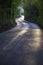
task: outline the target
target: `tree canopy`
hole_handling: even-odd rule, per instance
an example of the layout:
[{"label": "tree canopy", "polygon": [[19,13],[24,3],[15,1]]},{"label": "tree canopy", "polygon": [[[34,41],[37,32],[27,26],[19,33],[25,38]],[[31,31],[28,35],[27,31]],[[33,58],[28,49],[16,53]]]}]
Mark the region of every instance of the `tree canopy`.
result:
[{"label": "tree canopy", "polygon": [[[25,18],[26,20],[36,23],[42,28],[43,28],[43,0],[25,0],[24,5]],[[36,17],[36,15],[37,15],[37,16]]]},{"label": "tree canopy", "polygon": [[15,13],[17,9],[18,5],[19,6],[21,2],[21,0],[0,0],[0,29],[3,25],[6,26],[4,25],[10,26],[15,24]]}]

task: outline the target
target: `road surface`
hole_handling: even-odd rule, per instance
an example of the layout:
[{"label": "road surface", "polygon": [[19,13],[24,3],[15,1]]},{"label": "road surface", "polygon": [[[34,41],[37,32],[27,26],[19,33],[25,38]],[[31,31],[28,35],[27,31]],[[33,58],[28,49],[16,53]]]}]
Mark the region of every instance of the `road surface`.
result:
[{"label": "road surface", "polygon": [[41,42],[42,38],[41,37],[41,31],[37,25],[29,22],[28,24],[23,18],[18,18],[20,19],[16,19],[17,25],[17,26],[8,31],[1,33],[0,34],[0,65],[43,65],[43,55],[42,48],[41,45],[42,47]]}]

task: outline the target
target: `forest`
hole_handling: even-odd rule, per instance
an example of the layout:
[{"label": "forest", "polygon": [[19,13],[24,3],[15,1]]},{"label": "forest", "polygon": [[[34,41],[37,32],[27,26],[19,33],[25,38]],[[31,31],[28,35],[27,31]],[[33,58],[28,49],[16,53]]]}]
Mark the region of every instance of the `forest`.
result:
[{"label": "forest", "polygon": [[[24,17],[25,17],[25,20],[38,24],[42,30],[43,29],[43,0],[0,0],[0,31],[3,30],[6,28],[6,29],[9,29],[10,27],[12,27],[12,26],[16,26],[15,18],[17,16],[17,12],[18,12],[18,6],[20,6],[21,4],[21,3],[24,9]],[[18,14],[18,15],[20,15]],[[23,4],[22,3],[23,3]]]}]

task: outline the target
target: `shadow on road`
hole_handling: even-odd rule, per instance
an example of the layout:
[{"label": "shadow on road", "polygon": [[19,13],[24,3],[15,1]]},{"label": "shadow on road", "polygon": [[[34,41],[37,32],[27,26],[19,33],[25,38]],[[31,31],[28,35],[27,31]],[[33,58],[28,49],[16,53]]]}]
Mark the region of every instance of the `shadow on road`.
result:
[{"label": "shadow on road", "polygon": [[2,34],[0,34],[0,65],[43,65],[43,42],[42,35],[40,29],[27,29],[23,30],[25,29],[21,30],[17,31],[19,30],[14,30],[14,29],[10,31]]}]

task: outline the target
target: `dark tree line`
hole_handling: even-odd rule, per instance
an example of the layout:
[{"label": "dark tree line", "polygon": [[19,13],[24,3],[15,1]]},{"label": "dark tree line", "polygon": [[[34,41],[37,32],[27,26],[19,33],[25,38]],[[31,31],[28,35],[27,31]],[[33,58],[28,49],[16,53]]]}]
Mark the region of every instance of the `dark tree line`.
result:
[{"label": "dark tree line", "polygon": [[25,0],[24,3],[24,7],[25,15],[25,19],[29,21],[33,22],[37,24],[42,28],[43,28],[43,0]]},{"label": "dark tree line", "polygon": [[2,27],[7,28],[5,26],[9,27],[13,25],[16,25],[15,20],[15,13],[17,9],[18,5],[19,6],[21,2],[20,0],[0,0],[0,30]]}]

